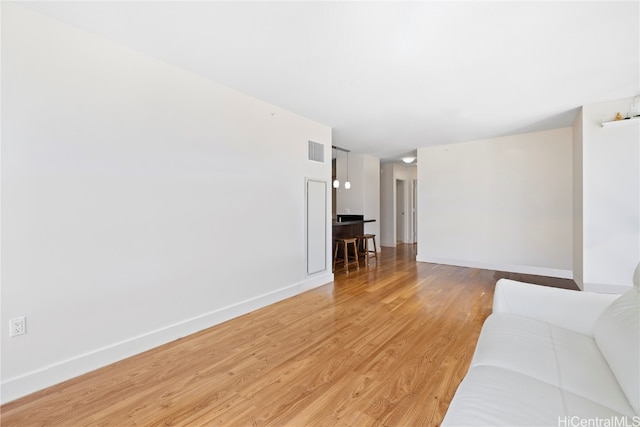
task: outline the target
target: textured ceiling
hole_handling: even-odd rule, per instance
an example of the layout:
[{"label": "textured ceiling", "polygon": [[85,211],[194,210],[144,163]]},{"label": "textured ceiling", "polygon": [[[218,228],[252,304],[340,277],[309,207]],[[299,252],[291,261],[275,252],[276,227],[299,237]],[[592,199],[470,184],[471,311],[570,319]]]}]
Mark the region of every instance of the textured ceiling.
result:
[{"label": "textured ceiling", "polygon": [[258,2],[172,1],[54,2],[26,2],[21,5],[107,38],[332,127],[335,145],[390,160],[422,147],[569,126],[580,105],[640,95],[640,10],[638,1],[500,2],[477,1],[371,2]]}]

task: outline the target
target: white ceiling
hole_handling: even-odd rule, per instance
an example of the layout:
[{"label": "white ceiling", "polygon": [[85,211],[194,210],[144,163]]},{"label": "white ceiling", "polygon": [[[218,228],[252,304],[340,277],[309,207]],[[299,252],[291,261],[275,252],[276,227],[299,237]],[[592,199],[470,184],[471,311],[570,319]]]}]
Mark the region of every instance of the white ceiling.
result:
[{"label": "white ceiling", "polygon": [[252,2],[186,1],[26,2],[24,6],[108,38],[112,40],[332,127],[334,132],[334,144],[359,153],[372,154],[385,160],[396,159],[420,147],[570,126],[580,105],[640,95],[640,1],[632,1],[508,2],[504,1],[342,2]]}]

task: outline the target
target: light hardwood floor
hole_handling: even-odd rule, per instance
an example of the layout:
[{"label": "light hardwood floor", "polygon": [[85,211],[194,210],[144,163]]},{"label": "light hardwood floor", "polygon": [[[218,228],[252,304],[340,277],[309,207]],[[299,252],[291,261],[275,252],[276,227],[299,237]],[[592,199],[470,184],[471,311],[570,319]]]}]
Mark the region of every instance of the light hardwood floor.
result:
[{"label": "light hardwood floor", "polygon": [[492,271],[415,262],[415,245],[402,245],[397,248],[383,248],[378,263],[347,273],[337,270],[334,282],[281,302],[4,405],[0,408],[1,426],[63,425],[67,426],[191,425],[222,426],[436,426],[441,422],[450,400],[467,368],[483,321],[490,314],[494,285],[499,276],[563,287],[575,287],[571,281],[507,274]]}]

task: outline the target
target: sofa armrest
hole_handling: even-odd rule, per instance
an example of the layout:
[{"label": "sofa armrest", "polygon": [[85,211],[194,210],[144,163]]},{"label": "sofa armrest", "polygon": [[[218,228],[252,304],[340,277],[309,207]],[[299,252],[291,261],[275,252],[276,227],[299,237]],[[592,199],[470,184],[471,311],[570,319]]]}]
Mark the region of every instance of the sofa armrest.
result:
[{"label": "sofa armrest", "polygon": [[549,323],[567,329],[591,336],[593,335],[593,326],[600,315],[619,295],[593,293],[542,286],[505,279],[499,279],[496,285],[493,303],[493,311],[520,315]]}]

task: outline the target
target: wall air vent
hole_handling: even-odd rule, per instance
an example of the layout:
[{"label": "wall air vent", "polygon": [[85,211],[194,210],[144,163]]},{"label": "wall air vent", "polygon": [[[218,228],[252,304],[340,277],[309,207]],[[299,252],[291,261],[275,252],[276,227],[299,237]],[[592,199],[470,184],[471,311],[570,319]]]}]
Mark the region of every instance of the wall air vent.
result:
[{"label": "wall air vent", "polygon": [[308,159],[314,161],[324,163],[324,144],[323,144],[308,140]]}]

